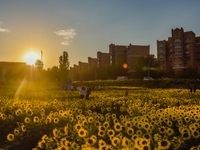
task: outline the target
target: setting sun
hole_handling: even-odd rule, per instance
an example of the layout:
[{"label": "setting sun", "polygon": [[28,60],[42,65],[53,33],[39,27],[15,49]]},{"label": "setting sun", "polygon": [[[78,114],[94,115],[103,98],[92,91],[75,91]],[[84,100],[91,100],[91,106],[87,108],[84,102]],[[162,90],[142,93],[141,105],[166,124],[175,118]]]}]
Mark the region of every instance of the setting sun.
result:
[{"label": "setting sun", "polygon": [[29,52],[24,55],[24,60],[28,65],[32,65],[37,61],[35,60],[39,59],[39,55],[36,53],[32,51]]}]

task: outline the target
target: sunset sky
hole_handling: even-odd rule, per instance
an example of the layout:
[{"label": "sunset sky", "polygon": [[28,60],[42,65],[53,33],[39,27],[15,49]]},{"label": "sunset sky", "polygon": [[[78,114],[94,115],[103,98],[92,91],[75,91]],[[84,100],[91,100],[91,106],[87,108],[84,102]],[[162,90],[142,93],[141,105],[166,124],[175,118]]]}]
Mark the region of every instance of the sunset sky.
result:
[{"label": "sunset sky", "polygon": [[24,62],[24,55],[31,51],[31,50],[38,54],[39,59],[41,55],[41,49],[43,53],[44,69],[59,65],[59,56],[62,56],[63,51],[67,51],[69,55],[70,67],[74,64],[78,64],[78,61],[87,62],[88,56],[97,58],[97,51],[105,52],[109,52],[109,44],[124,45],[150,45],[150,53],[156,55],[156,40],[167,40],[167,38],[171,36],[171,29],[179,28],[183,27],[184,31],[193,31],[198,36],[200,36],[200,0],[0,0],[0,61]]}]

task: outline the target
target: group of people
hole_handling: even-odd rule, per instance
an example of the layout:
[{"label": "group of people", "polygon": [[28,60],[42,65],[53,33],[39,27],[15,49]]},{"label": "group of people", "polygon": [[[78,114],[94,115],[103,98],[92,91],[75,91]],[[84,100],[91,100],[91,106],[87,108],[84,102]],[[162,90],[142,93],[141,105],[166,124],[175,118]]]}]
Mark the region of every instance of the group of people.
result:
[{"label": "group of people", "polygon": [[85,90],[85,87],[79,87],[76,89],[80,91],[80,99],[86,98],[84,99],[89,99],[89,96],[91,92],[91,88],[88,86]]}]

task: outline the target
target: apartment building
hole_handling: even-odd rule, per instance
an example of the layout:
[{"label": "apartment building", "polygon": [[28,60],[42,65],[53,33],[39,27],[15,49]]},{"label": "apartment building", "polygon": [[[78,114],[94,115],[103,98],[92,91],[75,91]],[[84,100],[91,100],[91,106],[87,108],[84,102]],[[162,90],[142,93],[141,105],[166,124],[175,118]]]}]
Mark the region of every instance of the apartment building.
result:
[{"label": "apartment building", "polygon": [[131,74],[133,71],[134,73],[136,69],[136,65],[139,58],[148,56],[150,52],[150,46],[140,45],[133,45],[129,44],[128,46],[111,44],[109,46],[109,52],[107,53],[98,51],[97,54],[97,58],[88,57],[88,63],[84,63],[79,61],[78,68],[78,69],[79,70],[75,69],[76,66],[69,68],[73,76],[82,70],[86,70],[90,67],[102,67],[106,66],[120,64],[123,68],[123,64],[127,64],[128,65],[127,72]]},{"label": "apartment building", "polygon": [[199,65],[200,61],[200,37],[196,37],[195,33],[191,31],[184,32],[183,28],[177,28],[171,30],[171,37],[168,37],[168,41],[164,40],[157,41],[157,58],[161,68],[164,70],[168,70],[170,69],[177,73],[184,73],[185,68],[191,67],[196,69]]},{"label": "apartment building", "polygon": [[150,55],[150,47],[149,45],[145,46],[147,45],[131,45],[131,43],[128,47],[127,54],[127,58],[128,70],[129,74],[131,72],[135,72],[136,66],[137,62],[138,64],[138,59],[142,57],[148,57],[146,56]]},{"label": "apartment building", "polygon": [[97,67],[97,58],[88,57],[88,67],[90,68]]},{"label": "apartment building", "polygon": [[17,78],[20,78],[25,76],[28,72],[28,70],[30,66],[27,66],[25,62],[6,62],[2,61],[4,62],[0,62],[0,80],[7,80],[7,76],[8,78],[9,74],[13,73],[11,74],[13,75]]},{"label": "apartment building", "polygon": [[137,62],[139,58],[148,56],[150,52],[150,46],[140,45],[133,45],[129,44],[128,46],[118,45],[110,44],[109,46],[110,60],[110,64],[114,65],[115,64],[122,64],[126,63],[128,66],[128,72],[135,72]]},{"label": "apartment building", "polygon": [[117,63],[122,64],[127,63],[127,52],[128,48],[127,46],[119,45],[110,44],[109,46],[110,60],[110,64],[114,65],[115,64]]},{"label": "apartment building", "polygon": [[79,67],[79,71],[87,70],[88,68],[88,63],[79,61],[78,63]]},{"label": "apartment building", "polygon": [[98,51],[97,54],[97,67],[101,67],[105,66],[110,65],[110,54],[109,53],[105,53]]}]

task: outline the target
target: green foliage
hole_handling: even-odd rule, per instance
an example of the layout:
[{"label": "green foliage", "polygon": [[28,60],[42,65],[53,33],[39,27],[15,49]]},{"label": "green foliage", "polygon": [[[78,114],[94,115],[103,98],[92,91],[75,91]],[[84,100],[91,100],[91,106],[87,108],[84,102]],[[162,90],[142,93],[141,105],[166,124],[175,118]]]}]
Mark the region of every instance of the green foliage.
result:
[{"label": "green foliage", "polygon": [[43,63],[39,58],[37,61],[36,59],[35,66],[35,70],[42,71],[43,69]]},{"label": "green foliage", "polygon": [[59,62],[60,66],[59,64],[59,69],[62,71],[68,70],[69,68],[69,62],[68,53],[65,51],[64,51],[62,56],[59,57]]}]

